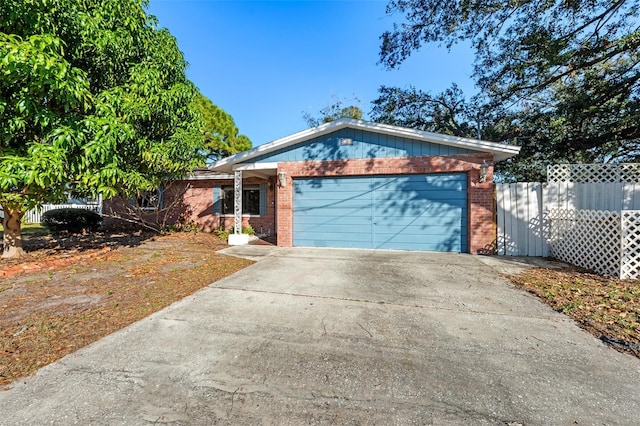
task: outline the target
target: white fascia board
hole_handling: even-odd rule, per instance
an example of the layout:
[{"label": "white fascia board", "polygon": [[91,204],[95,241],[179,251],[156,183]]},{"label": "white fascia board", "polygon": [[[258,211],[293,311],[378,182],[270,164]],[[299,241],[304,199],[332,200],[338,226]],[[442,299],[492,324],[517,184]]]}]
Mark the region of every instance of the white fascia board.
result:
[{"label": "white fascia board", "polygon": [[265,163],[256,163],[236,164],[232,166],[232,171],[244,171],[265,170],[272,170],[277,169],[279,163],[275,162],[267,162]]},{"label": "white fascia board", "polygon": [[495,161],[500,161],[517,155],[520,151],[520,147],[475,139],[452,136],[389,125],[346,118],[342,118],[316,127],[310,128],[259,146],[250,150],[220,160],[210,165],[208,169],[224,172],[230,172],[235,164],[245,162],[253,158],[270,153],[279,149],[285,148],[328,133],[347,127],[395,136],[400,136],[423,141],[484,152],[494,155]]},{"label": "white fascia board", "polygon": [[219,180],[217,179],[223,180],[232,179],[235,177],[231,174],[220,174],[216,175],[188,175],[183,179],[181,180]]}]

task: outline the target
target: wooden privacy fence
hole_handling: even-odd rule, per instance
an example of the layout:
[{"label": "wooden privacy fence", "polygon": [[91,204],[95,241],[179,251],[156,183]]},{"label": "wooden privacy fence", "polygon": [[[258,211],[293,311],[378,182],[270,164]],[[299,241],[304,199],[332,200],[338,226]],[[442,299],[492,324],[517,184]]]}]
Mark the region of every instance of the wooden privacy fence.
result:
[{"label": "wooden privacy fence", "polygon": [[501,255],[524,256],[549,256],[549,249],[547,239],[549,235],[549,224],[546,214],[552,210],[604,210],[609,211],[640,210],[640,183],[630,182],[586,183],[564,182],[551,182],[547,183],[525,182],[526,183],[496,184],[497,230],[497,253]]},{"label": "wooden privacy fence", "polygon": [[559,165],[548,168],[548,183],[530,183],[496,184],[497,226],[496,252],[501,255],[532,256],[553,256],[565,261],[600,272],[627,278],[639,278],[640,258],[640,164],[621,164]]}]

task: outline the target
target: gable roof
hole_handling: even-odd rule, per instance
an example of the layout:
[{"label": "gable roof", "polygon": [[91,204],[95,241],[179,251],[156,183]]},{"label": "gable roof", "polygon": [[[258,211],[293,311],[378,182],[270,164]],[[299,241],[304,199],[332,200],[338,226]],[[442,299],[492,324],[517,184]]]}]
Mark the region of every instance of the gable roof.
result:
[{"label": "gable roof", "polygon": [[403,137],[421,141],[477,151],[492,154],[495,161],[500,161],[517,155],[520,151],[520,147],[475,139],[447,135],[423,131],[402,127],[346,118],[342,118],[322,125],[304,130],[259,146],[247,151],[242,152],[220,160],[210,165],[208,169],[223,172],[231,172],[234,165],[247,162],[257,157],[265,155],[344,128],[350,128],[377,133]]}]

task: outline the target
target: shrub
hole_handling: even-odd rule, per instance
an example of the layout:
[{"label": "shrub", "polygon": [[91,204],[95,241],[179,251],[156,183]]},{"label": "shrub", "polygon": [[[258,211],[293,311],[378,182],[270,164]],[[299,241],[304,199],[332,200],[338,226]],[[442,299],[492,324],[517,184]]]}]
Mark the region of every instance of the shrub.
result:
[{"label": "shrub", "polygon": [[232,230],[226,229],[222,227],[220,227],[214,231],[219,238],[223,241],[228,241],[228,237],[229,235]]},{"label": "shrub", "polygon": [[73,233],[78,233],[85,230],[92,231],[96,231],[102,224],[102,217],[97,213],[91,210],[71,208],[61,208],[48,211],[42,214],[41,224],[53,233],[67,231]]},{"label": "shrub", "polygon": [[[219,238],[223,241],[228,241],[229,234],[233,234],[233,228],[227,229],[226,229],[221,226],[222,227],[220,227],[214,231]],[[243,234],[247,234],[252,236],[256,233],[252,226],[248,225],[250,226],[244,227],[242,228],[242,232]]]},{"label": "shrub", "polygon": [[168,227],[169,232],[185,232],[198,233],[201,229],[200,225],[190,218],[190,214],[186,212],[181,213],[176,222]]}]

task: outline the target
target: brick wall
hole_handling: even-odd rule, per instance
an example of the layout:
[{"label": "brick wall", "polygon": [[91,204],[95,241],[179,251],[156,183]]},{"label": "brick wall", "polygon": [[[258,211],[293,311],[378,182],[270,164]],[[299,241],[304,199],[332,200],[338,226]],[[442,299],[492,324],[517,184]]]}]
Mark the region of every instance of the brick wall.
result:
[{"label": "brick wall", "polygon": [[293,179],[298,177],[333,176],[380,175],[447,173],[467,173],[468,185],[469,247],[470,253],[486,253],[491,252],[495,239],[494,203],[493,198],[493,167],[490,167],[486,183],[479,183],[479,172],[482,161],[493,162],[490,154],[467,154],[452,156],[434,156],[399,158],[361,159],[324,161],[288,162],[279,163],[278,172],[285,171],[287,182],[285,188],[277,188],[276,195],[278,210],[277,233],[279,246],[290,247],[293,243]]},{"label": "brick wall", "polygon": [[[221,227],[228,229],[233,228],[234,222],[233,215],[214,215],[213,204],[213,187],[218,186],[233,186],[233,180],[228,179],[224,180],[205,179],[201,180],[177,181],[167,186],[164,196],[164,205],[168,207],[166,211],[160,213],[166,216],[166,225],[174,224],[179,220],[194,221],[204,232],[210,232]],[[258,233],[261,229],[265,232],[270,231],[272,235],[275,234],[275,196],[274,185],[263,179],[249,178],[244,180],[243,185],[250,185],[267,183],[267,214],[263,216],[243,216],[243,227],[251,225]],[[122,216],[129,217],[126,213],[129,201],[119,198],[104,201],[103,210],[107,216]],[[106,228],[122,227],[126,223],[106,216],[104,222]],[[155,212],[149,212],[144,215],[150,220],[154,220],[159,215]]]},{"label": "brick wall", "polygon": [[[267,183],[267,214],[263,216],[243,217],[243,226],[251,225],[255,230],[277,234],[278,246],[291,247],[293,242],[293,179],[298,177],[417,174],[440,173],[467,173],[468,184],[469,238],[469,249],[471,253],[492,253],[495,237],[493,168],[490,167],[486,183],[479,183],[479,170],[483,161],[492,162],[491,155],[481,154],[467,154],[452,156],[434,156],[399,158],[360,159],[325,161],[287,162],[279,163],[278,171],[285,171],[287,184],[284,188],[274,188],[275,184],[264,179],[250,178],[244,180],[243,185]],[[210,232],[221,227],[228,229],[233,227],[233,215],[222,216],[213,214],[213,186],[233,186],[233,180],[222,180],[206,179],[174,182],[165,194],[165,205],[173,203],[173,208],[168,214],[167,224],[175,223],[181,216],[196,223],[202,230]],[[121,199],[105,200],[105,212],[123,210],[127,203]],[[107,218],[104,223],[108,226],[114,224]],[[278,217],[276,229],[276,205]]]}]

